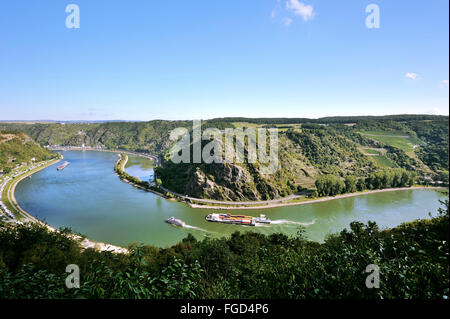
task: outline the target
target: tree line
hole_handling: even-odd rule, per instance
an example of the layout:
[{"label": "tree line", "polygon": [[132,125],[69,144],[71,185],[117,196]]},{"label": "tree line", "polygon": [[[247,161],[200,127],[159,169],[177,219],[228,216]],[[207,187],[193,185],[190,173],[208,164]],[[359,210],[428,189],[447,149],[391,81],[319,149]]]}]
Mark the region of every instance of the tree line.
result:
[{"label": "tree line", "polygon": [[343,179],[331,174],[323,175],[319,176],[315,182],[316,190],[313,194],[313,197],[322,196],[333,196],[346,193],[352,193],[358,191],[371,190],[401,187],[409,187],[414,184],[416,176],[414,172],[408,171],[402,168],[395,168],[393,169],[387,169],[374,172],[367,177],[362,177],[358,178],[351,175],[347,176]]}]

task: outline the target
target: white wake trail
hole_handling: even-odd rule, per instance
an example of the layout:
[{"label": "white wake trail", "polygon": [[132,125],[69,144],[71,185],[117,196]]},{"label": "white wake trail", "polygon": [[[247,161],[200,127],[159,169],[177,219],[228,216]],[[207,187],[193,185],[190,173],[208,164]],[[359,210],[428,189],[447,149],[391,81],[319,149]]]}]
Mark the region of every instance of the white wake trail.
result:
[{"label": "white wake trail", "polygon": [[270,223],[273,224],[277,225],[284,224],[288,224],[299,225],[306,226],[313,225],[315,223],[315,219],[310,222],[298,222],[282,219],[284,220],[275,220]]},{"label": "white wake trail", "polygon": [[197,230],[205,232],[210,232],[210,231],[194,226],[188,225],[184,225],[183,228],[185,228]]}]

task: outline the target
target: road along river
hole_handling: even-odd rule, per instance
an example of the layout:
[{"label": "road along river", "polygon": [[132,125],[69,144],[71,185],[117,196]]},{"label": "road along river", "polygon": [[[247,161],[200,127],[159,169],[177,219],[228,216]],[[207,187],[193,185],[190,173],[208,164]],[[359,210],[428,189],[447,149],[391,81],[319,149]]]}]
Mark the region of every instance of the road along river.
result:
[{"label": "road along river", "polygon": [[[315,203],[258,210],[231,210],[226,213],[238,213],[255,216],[265,214],[275,223],[265,226],[251,227],[210,223],[205,220],[205,216],[212,211],[207,209],[194,209],[185,204],[164,199],[152,193],[141,190],[121,181],[114,173],[114,165],[118,158],[116,153],[89,151],[63,151],[64,158],[71,163],[62,171],[57,171],[55,165],[49,167],[20,182],[15,189],[16,200],[25,211],[55,227],[68,227],[87,236],[91,240],[122,246],[137,242],[164,247],[177,243],[189,233],[200,239],[206,237],[226,236],[235,231],[255,231],[267,234],[281,232],[292,235],[296,233],[300,225],[304,225],[308,239],[320,242],[324,240],[327,234],[338,232],[347,227],[351,221],[376,221],[380,227],[392,227],[404,222],[420,218],[429,218],[428,213],[436,214],[437,209],[440,205],[438,201],[445,196],[433,189],[416,189],[369,194]],[[130,160],[125,169],[129,174],[134,173],[144,180],[151,175],[151,161],[130,156]],[[178,228],[167,224],[163,221],[172,216],[185,221],[188,226],[184,228]]]}]

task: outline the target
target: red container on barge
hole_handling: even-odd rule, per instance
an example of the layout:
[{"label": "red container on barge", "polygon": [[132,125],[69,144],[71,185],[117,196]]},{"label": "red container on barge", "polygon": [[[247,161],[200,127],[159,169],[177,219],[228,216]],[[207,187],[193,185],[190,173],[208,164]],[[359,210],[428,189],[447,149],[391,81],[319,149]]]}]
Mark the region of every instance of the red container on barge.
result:
[{"label": "red container on barge", "polygon": [[57,165],[57,170],[60,171],[67,167],[70,163],[66,161],[67,162],[65,162],[62,164],[58,166]]}]

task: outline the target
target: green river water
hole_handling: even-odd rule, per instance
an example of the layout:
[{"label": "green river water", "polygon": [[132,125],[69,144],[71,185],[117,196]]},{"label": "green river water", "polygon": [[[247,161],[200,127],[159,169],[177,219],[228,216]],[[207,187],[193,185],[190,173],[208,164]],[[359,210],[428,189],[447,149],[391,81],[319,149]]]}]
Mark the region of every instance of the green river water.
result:
[{"label": "green river water", "polygon": [[[211,210],[191,208],[185,204],[166,200],[152,193],[141,190],[121,181],[114,173],[113,169],[117,158],[116,153],[88,151],[66,151],[62,153],[70,165],[62,171],[57,171],[55,165],[49,167],[20,182],[16,189],[16,199],[23,208],[39,219],[44,220],[53,227],[69,227],[93,240],[123,246],[136,242],[165,247],[177,243],[189,233],[200,239],[206,236],[227,236],[236,231],[255,231],[267,234],[278,232],[289,234],[295,234],[301,224],[305,227],[307,237],[312,240],[322,242],[328,234],[338,232],[347,227],[351,221],[376,221],[380,227],[392,227],[404,222],[420,218],[429,218],[428,212],[435,214],[440,205],[438,201],[444,197],[440,192],[433,190],[407,190],[370,194],[309,204],[260,210],[236,210],[227,212],[257,216],[264,213],[275,222],[270,225],[254,227],[209,223],[204,218]],[[131,156],[130,161],[126,168],[127,172],[144,180],[151,175],[151,161]],[[186,222],[187,228],[178,228],[165,223],[164,220],[173,216]]]}]

